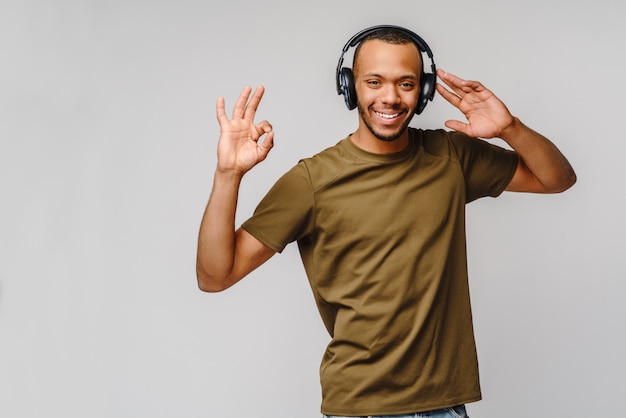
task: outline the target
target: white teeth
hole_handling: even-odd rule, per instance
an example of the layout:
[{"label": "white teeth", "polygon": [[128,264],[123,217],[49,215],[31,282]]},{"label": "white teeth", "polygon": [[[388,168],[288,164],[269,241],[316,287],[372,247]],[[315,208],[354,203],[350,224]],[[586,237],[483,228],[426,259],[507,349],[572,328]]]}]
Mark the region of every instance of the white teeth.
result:
[{"label": "white teeth", "polygon": [[383,113],[375,112],[377,115],[383,118],[387,119],[391,119],[396,117],[400,115],[400,113],[391,114],[387,114]]}]

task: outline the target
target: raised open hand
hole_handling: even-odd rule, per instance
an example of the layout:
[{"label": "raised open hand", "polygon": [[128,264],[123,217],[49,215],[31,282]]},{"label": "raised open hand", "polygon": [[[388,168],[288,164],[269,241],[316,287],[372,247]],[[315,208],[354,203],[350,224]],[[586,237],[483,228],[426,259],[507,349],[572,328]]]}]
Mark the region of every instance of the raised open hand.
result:
[{"label": "raised open hand", "polygon": [[452,91],[448,90],[442,84],[437,84],[437,90],[441,96],[462,112],[467,119],[467,123],[456,120],[449,120],[444,123],[448,128],[458,131],[473,137],[488,138],[499,137],[503,130],[512,124],[514,119],[503,102],[479,82],[464,80],[442,70],[438,70],[437,75]]},{"label": "raised open hand", "polygon": [[[226,115],[224,97],[219,97],[217,101],[217,117],[220,127],[220,135],[218,145],[218,169],[235,171],[243,174],[265,159],[273,146],[274,133],[271,124],[265,120],[257,124],[254,123],[255,114],[264,92],[264,87],[258,86],[251,98],[252,87],[246,86],[242,91],[235,105],[231,119]],[[264,140],[260,140],[265,135]]]}]

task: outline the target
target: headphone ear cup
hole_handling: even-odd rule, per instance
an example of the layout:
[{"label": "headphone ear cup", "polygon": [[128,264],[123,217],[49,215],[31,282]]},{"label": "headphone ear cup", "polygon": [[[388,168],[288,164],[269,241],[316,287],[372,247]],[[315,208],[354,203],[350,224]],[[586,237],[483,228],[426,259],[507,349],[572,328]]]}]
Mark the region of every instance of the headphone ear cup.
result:
[{"label": "headphone ear cup", "polygon": [[342,67],[340,73],[340,77],[341,91],[344,97],[345,103],[348,109],[351,110],[357,107],[357,102],[355,86],[353,73],[351,69],[346,67]]},{"label": "headphone ear cup", "polygon": [[421,83],[421,90],[420,95],[418,99],[418,104],[415,111],[416,114],[421,114],[427,104],[429,100],[432,101],[434,97],[436,81],[436,75],[431,73],[423,73]]}]

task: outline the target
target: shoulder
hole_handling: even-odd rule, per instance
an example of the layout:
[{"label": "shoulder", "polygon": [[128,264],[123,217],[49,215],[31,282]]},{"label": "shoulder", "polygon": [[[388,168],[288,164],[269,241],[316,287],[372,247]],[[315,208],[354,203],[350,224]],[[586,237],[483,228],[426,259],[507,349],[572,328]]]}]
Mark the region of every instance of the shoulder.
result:
[{"label": "shoulder", "polygon": [[308,177],[314,189],[316,189],[332,181],[348,168],[358,162],[359,158],[350,152],[347,142],[347,138],[340,141],[335,145],[327,148],[316,154],[310,157],[301,159],[293,170]]},{"label": "shoulder", "polygon": [[349,137],[348,137],[341,140],[334,145],[324,149],[321,151],[309,157],[301,159],[300,162],[308,165],[319,164],[330,164],[339,160],[345,160],[351,158],[347,153],[346,142],[349,141]]},{"label": "shoulder", "polygon": [[443,129],[425,130],[411,128],[411,136],[414,140],[419,142],[424,152],[432,157],[436,157],[445,158],[458,163],[457,149],[460,145],[462,147],[464,142],[472,139],[463,134],[455,132],[447,131]]},{"label": "shoulder", "polygon": [[434,156],[445,157],[453,161],[458,162],[477,154],[483,154],[487,153],[492,154],[509,154],[511,151],[481,139],[468,136],[460,132],[438,129],[436,130],[415,130],[414,135],[421,135],[422,146],[427,153]]}]

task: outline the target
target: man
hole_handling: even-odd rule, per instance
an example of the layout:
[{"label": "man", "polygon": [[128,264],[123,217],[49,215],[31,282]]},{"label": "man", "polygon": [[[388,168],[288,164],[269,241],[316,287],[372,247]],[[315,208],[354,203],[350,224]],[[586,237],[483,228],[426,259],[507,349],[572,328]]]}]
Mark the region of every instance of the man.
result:
[{"label": "man", "polygon": [[[242,176],[267,156],[273,146],[274,134],[270,122],[254,122],[255,113],[265,90],[244,88],[229,120],[223,97],[217,100],[217,115],[220,125],[218,160],[212,192],[200,227],[197,264],[198,285],[203,291],[221,291],[231,286],[296,240],[323,321],[332,338],[321,363],[322,413],[331,416],[394,416],[423,413],[435,417],[465,417],[464,404],[481,399],[468,289],[465,244],[465,204],[483,196],[497,196],[504,191],[548,193],[563,192],[575,183],[575,175],[568,161],[549,140],[523,125],[492,92],[476,81],[466,81],[439,69],[437,75],[449,88],[437,83],[436,91],[466,116],[468,122],[446,121],[446,126],[455,132],[408,128],[422,97],[424,74],[420,49],[410,31],[395,27],[383,27],[370,31],[359,43],[352,68],[359,118],[358,129],[335,146],[297,164],[275,184],[249,220],[236,230],[234,224],[238,191]],[[499,137],[514,150],[506,150],[476,138]]]}]

